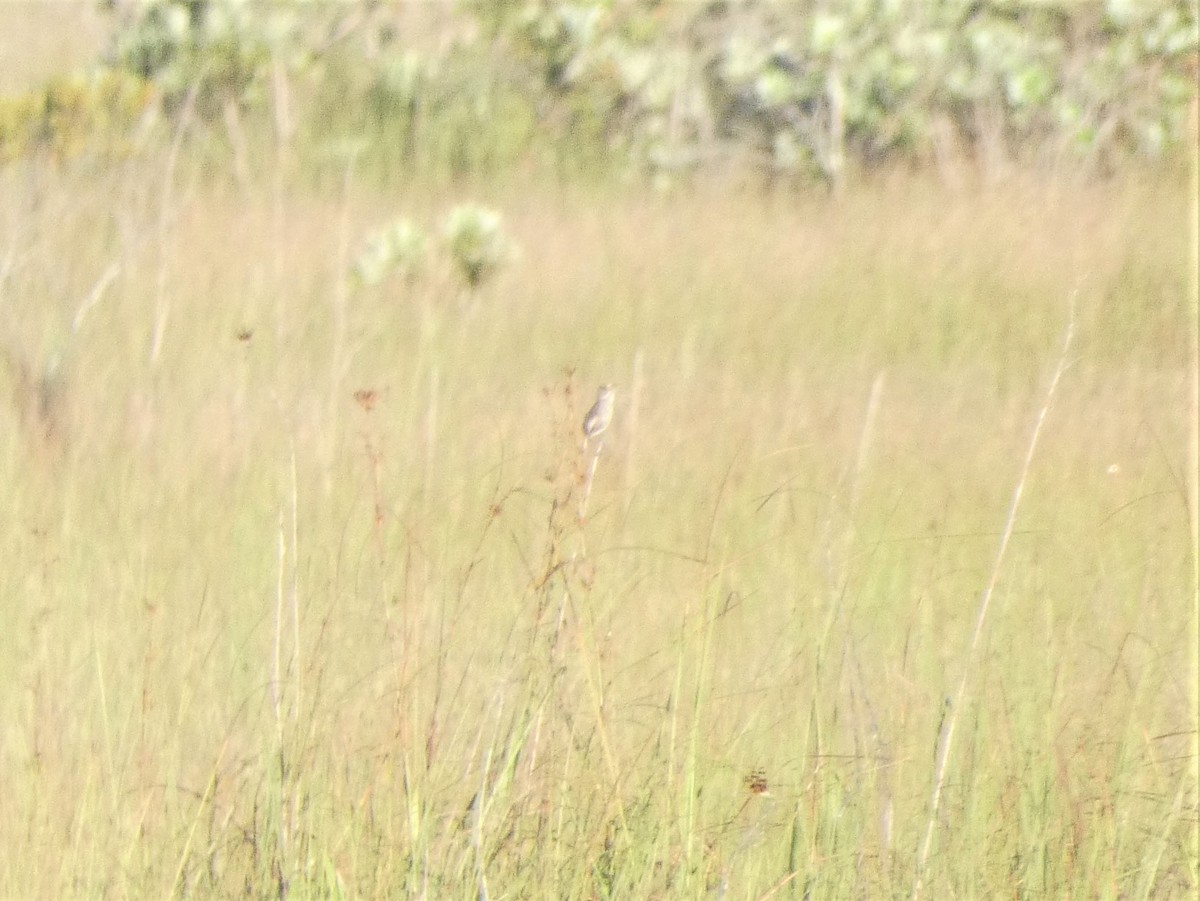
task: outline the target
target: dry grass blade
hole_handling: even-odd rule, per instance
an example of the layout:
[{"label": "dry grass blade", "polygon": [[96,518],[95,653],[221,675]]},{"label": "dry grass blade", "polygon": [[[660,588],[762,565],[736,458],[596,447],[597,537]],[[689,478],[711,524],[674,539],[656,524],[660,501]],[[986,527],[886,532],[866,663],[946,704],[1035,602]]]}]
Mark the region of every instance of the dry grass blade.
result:
[{"label": "dry grass blade", "polygon": [[967,655],[957,689],[949,700],[950,708],[942,724],[934,773],[934,785],[930,801],[928,819],[918,858],[912,896],[914,900],[920,898],[938,818],[952,751],[956,726],[967,695],[969,682],[999,575],[1013,534],[1027,479],[1040,437],[1062,377],[1069,365],[1069,355],[1076,329],[1076,303],[1078,292],[1078,287],[1070,295],[1067,325],[1060,354],[1028,444],[1025,456],[1012,497],[990,575],[977,607]]}]

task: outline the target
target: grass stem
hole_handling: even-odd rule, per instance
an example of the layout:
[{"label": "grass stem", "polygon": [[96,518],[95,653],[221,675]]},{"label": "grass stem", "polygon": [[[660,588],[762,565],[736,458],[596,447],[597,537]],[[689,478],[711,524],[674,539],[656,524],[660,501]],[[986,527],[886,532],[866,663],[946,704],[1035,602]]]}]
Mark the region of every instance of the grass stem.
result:
[{"label": "grass stem", "polygon": [[1069,354],[1076,328],[1076,301],[1078,293],[1077,289],[1070,294],[1067,324],[1060,353],[1032,432],[1013,493],[988,581],[977,606],[969,646],[957,688],[949,700],[949,709],[940,731],[928,817],[916,865],[912,896],[915,901],[921,897],[950,764],[956,727],[967,697],[970,677],[974,668],[992,599],[1015,527],[1021,501],[1040,437],[1062,377],[1069,365]]}]

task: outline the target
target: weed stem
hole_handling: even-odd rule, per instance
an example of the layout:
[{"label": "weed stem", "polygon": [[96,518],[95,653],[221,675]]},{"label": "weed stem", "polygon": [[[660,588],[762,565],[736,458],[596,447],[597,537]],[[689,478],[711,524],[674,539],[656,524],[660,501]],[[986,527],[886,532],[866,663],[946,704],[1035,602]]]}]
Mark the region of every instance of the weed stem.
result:
[{"label": "weed stem", "polygon": [[918,901],[921,895],[929,856],[938,819],[958,718],[963,708],[973,664],[977,655],[987,615],[1010,540],[1014,532],[1017,515],[1027,479],[1040,437],[1060,381],[1068,366],[1068,355],[1073,341],[1076,322],[1076,301],[1078,293],[1077,287],[1070,296],[1068,318],[1062,349],[1034,427],[1010,504],[994,563],[986,586],[978,603],[970,645],[957,690],[949,700],[949,710],[940,729],[934,781],[925,833],[919,852],[912,894],[913,901]]}]

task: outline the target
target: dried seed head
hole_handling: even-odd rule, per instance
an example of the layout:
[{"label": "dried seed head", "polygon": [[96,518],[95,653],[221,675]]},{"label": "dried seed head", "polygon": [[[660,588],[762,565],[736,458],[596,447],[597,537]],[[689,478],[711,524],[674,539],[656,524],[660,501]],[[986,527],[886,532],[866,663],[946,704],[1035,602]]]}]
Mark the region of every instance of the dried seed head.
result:
[{"label": "dried seed head", "polygon": [[768,783],[765,771],[761,768],[755,768],[744,778],[744,783],[749,792],[754,795],[766,796],[770,794]]},{"label": "dried seed head", "polygon": [[378,396],[376,391],[372,389],[359,389],[354,392],[354,399],[365,411],[370,412],[373,408],[376,402]]}]

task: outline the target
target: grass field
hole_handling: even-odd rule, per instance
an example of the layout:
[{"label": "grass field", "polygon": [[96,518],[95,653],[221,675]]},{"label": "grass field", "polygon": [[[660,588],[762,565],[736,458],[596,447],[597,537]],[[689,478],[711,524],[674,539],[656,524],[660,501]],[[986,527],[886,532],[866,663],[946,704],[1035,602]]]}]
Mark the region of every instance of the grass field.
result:
[{"label": "grass field", "polygon": [[[1172,898],[1197,887],[1195,512],[1195,236],[1186,177],[948,189],[914,176],[881,181],[835,201],[723,191],[675,196],[502,189],[382,196],[372,187],[240,190],[180,164],[167,188],[165,157],[114,170],[23,163],[0,171],[1,487],[6,504],[0,585],[8,641],[0,662],[0,896],[13,897],[844,898]],[[413,281],[355,288],[347,273],[367,233],[398,213],[432,227],[452,204],[472,198],[499,208],[521,254],[471,298],[438,266]],[[617,383],[617,408],[588,493],[578,425],[598,383]],[[1074,295],[1073,342],[1062,355]]]}]

